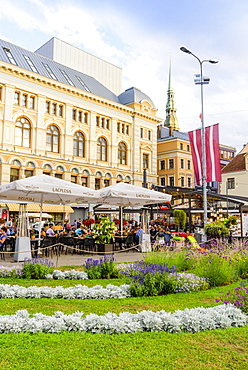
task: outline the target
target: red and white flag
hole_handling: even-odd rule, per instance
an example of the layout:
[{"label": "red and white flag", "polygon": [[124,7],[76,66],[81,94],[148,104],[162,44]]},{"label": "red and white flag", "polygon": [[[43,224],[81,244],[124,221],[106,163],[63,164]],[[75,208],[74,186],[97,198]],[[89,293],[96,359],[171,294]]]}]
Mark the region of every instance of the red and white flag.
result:
[{"label": "red and white flag", "polygon": [[214,124],[216,125],[209,126],[205,128],[205,137],[206,159],[206,182],[210,182],[215,181],[221,182],[222,181],[221,176],[220,153],[219,142],[219,124]]},{"label": "red and white flag", "polygon": [[[219,137],[219,124],[214,124],[216,125],[209,126],[205,128],[205,141],[206,163],[206,182],[221,181],[221,169],[220,160]],[[195,175],[195,180],[197,185],[201,185],[202,183],[203,172],[202,167],[202,142],[201,129],[189,132],[189,138],[191,147],[192,157]]]},{"label": "red and white flag", "polygon": [[191,148],[192,157],[194,170],[196,185],[201,185],[203,173],[202,172],[202,137],[201,128],[197,130],[188,132]]}]

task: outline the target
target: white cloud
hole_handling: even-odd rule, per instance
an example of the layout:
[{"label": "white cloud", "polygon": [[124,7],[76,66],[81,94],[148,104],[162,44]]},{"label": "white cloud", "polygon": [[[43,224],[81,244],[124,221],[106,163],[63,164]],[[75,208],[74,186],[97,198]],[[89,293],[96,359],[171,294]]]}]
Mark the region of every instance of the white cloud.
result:
[{"label": "white cloud", "polygon": [[[200,126],[199,114],[201,109],[200,102],[200,86],[194,86],[193,79],[193,74],[199,72],[199,64],[192,56],[182,53],[178,48],[185,44],[201,57],[220,59],[219,65],[204,64],[204,74],[209,75],[211,79],[210,86],[204,86],[204,100],[205,120],[206,124],[220,122],[221,139],[223,143],[240,147],[248,135],[246,128],[248,91],[247,86],[247,51],[245,47],[248,37],[246,30],[247,20],[247,11],[240,12],[238,21],[232,14],[229,2],[224,10],[223,17],[216,15],[214,19],[220,22],[194,31],[194,23],[189,33],[184,22],[185,15],[183,19],[178,11],[178,23],[169,28],[163,23],[160,28],[148,26],[146,20],[141,20],[136,13],[129,9],[121,13],[116,5],[115,9],[106,2],[99,2],[99,6],[95,7],[87,1],[81,3],[34,0],[14,0],[10,1],[0,0],[1,11],[0,18],[4,21],[8,20],[22,31],[29,31],[32,38],[32,31],[37,31],[49,38],[55,36],[123,68],[123,88],[135,86],[151,97],[158,109],[158,116],[164,119],[167,96],[168,70],[170,54],[172,55],[175,98],[177,105],[177,112],[181,129],[185,131]],[[0,29],[3,39],[11,39],[10,35],[4,36],[4,30]],[[41,46],[36,44],[33,50]],[[244,1],[243,10],[247,8]],[[235,5],[235,12],[238,13]]]}]

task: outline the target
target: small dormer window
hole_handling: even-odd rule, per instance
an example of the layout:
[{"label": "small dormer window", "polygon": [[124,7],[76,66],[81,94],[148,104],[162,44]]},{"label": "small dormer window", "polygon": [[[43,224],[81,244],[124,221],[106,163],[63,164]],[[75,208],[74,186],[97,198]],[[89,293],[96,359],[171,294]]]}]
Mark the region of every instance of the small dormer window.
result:
[{"label": "small dormer window", "polygon": [[18,65],[17,64],[10,50],[11,49],[9,49],[5,47],[3,49],[10,63],[14,65]]}]

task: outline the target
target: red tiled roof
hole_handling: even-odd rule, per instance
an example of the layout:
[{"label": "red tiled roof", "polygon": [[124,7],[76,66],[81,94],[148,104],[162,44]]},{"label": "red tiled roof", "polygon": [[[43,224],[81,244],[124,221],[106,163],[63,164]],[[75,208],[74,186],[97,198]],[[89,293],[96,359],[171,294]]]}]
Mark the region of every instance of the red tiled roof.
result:
[{"label": "red tiled roof", "polygon": [[245,154],[248,154],[246,153],[242,153],[237,155],[222,169],[222,173],[226,173],[238,171],[242,171],[246,169],[245,166]]}]

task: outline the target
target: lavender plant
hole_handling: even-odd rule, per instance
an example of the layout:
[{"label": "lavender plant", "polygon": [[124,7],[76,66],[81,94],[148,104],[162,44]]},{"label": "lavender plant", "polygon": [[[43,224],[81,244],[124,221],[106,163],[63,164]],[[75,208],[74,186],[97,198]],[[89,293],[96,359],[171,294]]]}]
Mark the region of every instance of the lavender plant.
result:
[{"label": "lavender plant", "polygon": [[41,279],[45,278],[46,275],[51,274],[52,274],[54,270],[53,263],[47,259],[33,258],[35,259],[25,259],[24,262],[23,267],[22,269],[24,278],[33,279]]},{"label": "lavender plant", "polygon": [[241,282],[240,286],[230,291],[230,290],[224,295],[222,296],[218,299],[216,299],[216,302],[222,302],[226,304],[231,304],[238,308],[240,308],[244,313],[248,314],[248,281],[244,281],[246,282]]},{"label": "lavender plant", "polygon": [[88,258],[85,263],[85,268],[87,272],[89,280],[90,279],[111,278],[116,277],[118,276],[118,272],[115,268],[115,260],[113,255],[104,255],[101,259],[96,259]]}]

